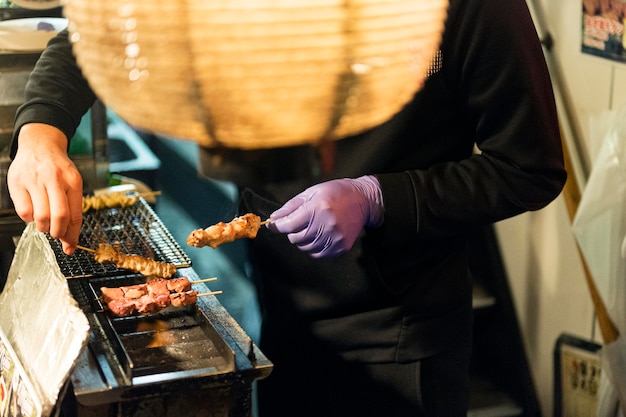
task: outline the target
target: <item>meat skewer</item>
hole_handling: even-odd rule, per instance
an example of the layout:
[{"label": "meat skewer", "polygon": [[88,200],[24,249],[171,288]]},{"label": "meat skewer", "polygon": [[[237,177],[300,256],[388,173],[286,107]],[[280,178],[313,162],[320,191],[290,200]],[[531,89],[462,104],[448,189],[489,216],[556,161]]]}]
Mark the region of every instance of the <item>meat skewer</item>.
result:
[{"label": "meat skewer", "polygon": [[246,238],[255,238],[262,224],[267,222],[262,222],[259,216],[255,214],[249,213],[235,218],[228,223],[221,222],[204,229],[196,229],[189,234],[186,240],[188,245],[200,248],[205,246],[209,246],[215,248],[224,243],[233,241],[237,239]]},{"label": "meat skewer", "polygon": [[185,276],[168,280],[159,278],[145,284],[117,287],[101,287],[101,299],[105,304],[108,311],[115,317],[125,317],[135,313],[144,314],[154,314],[171,305],[177,307],[196,304],[197,297],[221,294],[222,290],[200,294],[196,291],[191,289],[191,285],[201,281],[190,282]]},{"label": "meat skewer", "polygon": [[147,294],[164,293],[168,294],[189,291],[192,285],[218,280],[216,277],[201,280],[191,281],[185,276],[168,279],[157,278],[147,283],[128,286],[112,287],[101,287],[102,296],[100,297],[105,303],[115,299],[135,299]]},{"label": "meat skewer", "polygon": [[83,196],[82,205],[82,212],[84,213],[90,210],[100,210],[105,208],[122,207],[128,207],[134,205],[138,198],[144,196],[161,194],[158,191],[157,192],[134,194],[130,195],[125,192],[115,192],[95,195],[93,196]]},{"label": "meat skewer", "polygon": [[156,296],[147,294],[135,299],[120,298],[112,299],[105,303],[107,312],[108,310],[114,317],[127,317],[136,313],[145,315],[150,314],[154,314],[170,306],[176,307],[192,305],[196,303],[198,297],[221,294],[223,291],[214,291],[201,294],[194,290],[190,290],[179,293],[172,293],[165,295]]},{"label": "meat skewer", "polygon": [[140,273],[147,277],[155,277],[170,278],[176,273],[176,269],[175,265],[163,262],[153,260],[137,255],[129,255],[121,253],[112,245],[104,244],[100,244],[97,250],[95,250],[81,246],[77,246],[77,248],[94,253],[94,259],[101,264],[107,262],[115,264],[117,268],[129,270]]},{"label": "meat skewer", "polygon": [[217,277],[194,281],[190,281],[186,276],[167,279],[157,278],[149,282],[127,286],[113,287],[101,287],[102,299],[107,302],[113,299],[132,299],[139,298],[146,294],[169,293],[176,293],[190,291],[193,285],[217,280]]},{"label": "meat skewer", "polygon": [[166,295],[153,295],[147,294],[135,299],[120,298],[122,299],[111,299],[105,303],[107,312],[108,310],[114,317],[126,317],[136,313],[145,315],[150,314],[154,314],[171,305],[177,307],[195,304],[199,295],[197,291],[190,290],[183,293],[173,293]]}]

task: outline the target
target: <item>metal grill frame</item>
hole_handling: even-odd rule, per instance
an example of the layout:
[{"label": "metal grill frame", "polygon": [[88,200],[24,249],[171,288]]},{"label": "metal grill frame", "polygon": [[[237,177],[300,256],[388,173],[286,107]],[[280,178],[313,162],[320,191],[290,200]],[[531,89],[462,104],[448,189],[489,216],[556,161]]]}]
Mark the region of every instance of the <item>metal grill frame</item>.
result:
[{"label": "metal grill frame", "polygon": [[[200,297],[194,306],[168,308],[153,315],[117,319],[108,316],[99,297],[101,285],[110,287],[145,281],[144,277],[126,270],[118,270],[114,265],[97,263],[93,258],[93,253],[79,250],[72,256],[64,255],[60,241],[47,236],[61,270],[68,280],[69,289],[90,322],[91,332],[88,346],[80,355],[70,379],[70,388],[59,406],[71,410],[71,415],[90,417],[105,415],[119,415],[120,409],[127,415],[135,415],[132,410],[142,410],[154,406],[156,417],[175,417],[181,415],[181,408],[193,410],[188,415],[195,415],[197,405],[201,404],[202,413],[208,417],[227,417],[251,414],[252,381],[267,377],[274,367],[214,296]],[[140,197],[132,207],[109,209],[84,213],[79,245],[95,249],[99,243],[118,244],[123,253],[134,254],[175,265],[179,276],[187,276],[191,282],[201,280],[191,267],[191,262],[146,201]],[[175,360],[151,372],[149,367],[155,362],[133,361],[137,354],[126,350],[129,346],[133,349],[145,339],[146,334],[127,332],[137,322],[144,320],[190,320],[195,338],[201,330],[211,342],[210,353],[194,354],[200,359],[197,363],[181,360],[180,343],[185,344],[188,336],[182,333],[175,334],[171,348]],[[206,283],[197,284],[209,289]],[[182,332],[189,331],[183,325]]]}]

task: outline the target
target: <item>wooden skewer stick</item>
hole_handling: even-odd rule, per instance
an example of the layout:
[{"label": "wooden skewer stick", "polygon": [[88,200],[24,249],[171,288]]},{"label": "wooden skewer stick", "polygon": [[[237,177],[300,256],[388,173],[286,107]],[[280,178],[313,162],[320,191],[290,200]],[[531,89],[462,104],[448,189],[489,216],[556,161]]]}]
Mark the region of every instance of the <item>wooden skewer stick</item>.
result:
[{"label": "wooden skewer stick", "polygon": [[214,295],[222,294],[222,291],[220,290],[218,291],[214,291],[205,293],[197,294],[197,297],[200,297]]},{"label": "wooden skewer stick", "polygon": [[149,192],[139,193],[138,196],[142,197],[146,197],[160,195],[163,193],[160,191],[151,191],[153,192]]},{"label": "wooden skewer stick", "polygon": [[106,192],[94,195],[94,197],[96,197],[100,195],[112,195],[123,194],[131,197],[135,196],[140,197],[148,197],[152,196],[161,195],[163,191],[153,191],[145,192],[134,194],[127,194],[130,192],[136,192],[134,191],[116,191],[112,192]]},{"label": "wooden skewer stick", "polygon": [[215,277],[211,277],[213,278],[201,279],[203,280],[191,281],[190,279],[190,282],[192,285],[195,284],[207,282],[210,282],[215,281],[219,278]]},{"label": "wooden skewer stick", "polygon": [[267,219],[267,220],[260,222],[260,225],[264,225],[269,223],[273,221],[271,219]]},{"label": "wooden skewer stick", "polygon": [[79,249],[89,252],[94,253],[96,253],[96,250],[82,246],[78,245],[77,244],[76,248]]}]

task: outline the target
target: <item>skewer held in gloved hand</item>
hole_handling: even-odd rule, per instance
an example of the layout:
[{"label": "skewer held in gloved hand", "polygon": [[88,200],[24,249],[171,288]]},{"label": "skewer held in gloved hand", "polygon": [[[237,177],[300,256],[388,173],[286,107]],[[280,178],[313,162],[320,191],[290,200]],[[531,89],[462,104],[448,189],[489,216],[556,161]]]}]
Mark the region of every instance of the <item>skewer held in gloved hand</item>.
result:
[{"label": "skewer held in gloved hand", "polygon": [[255,214],[249,213],[234,219],[228,223],[221,222],[204,229],[197,229],[191,232],[186,240],[188,245],[200,248],[205,246],[209,246],[215,248],[221,244],[243,238],[255,238],[262,224],[268,223],[262,222],[259,216]]}]

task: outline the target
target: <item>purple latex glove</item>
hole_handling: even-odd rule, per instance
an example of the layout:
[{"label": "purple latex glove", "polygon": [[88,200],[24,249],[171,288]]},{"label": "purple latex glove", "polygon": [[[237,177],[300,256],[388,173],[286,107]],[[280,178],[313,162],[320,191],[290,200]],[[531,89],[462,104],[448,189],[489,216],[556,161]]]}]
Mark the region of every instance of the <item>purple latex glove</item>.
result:
[{"label": "purple latex glove", "polygon": [[382,225],[384,214],[383,200],[379,182],[374,176],[364,176],[356,179],[337,179],[314,185],[291,199],[269,217],[272,221],[266,225],[273,232],[287,233],[289,241],[315,258],[338,255],[350,249],[353,245],[364,226],[375,227]]}]

